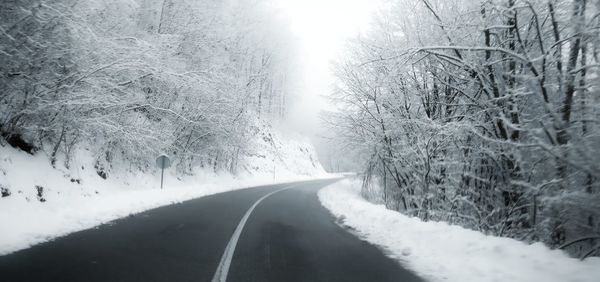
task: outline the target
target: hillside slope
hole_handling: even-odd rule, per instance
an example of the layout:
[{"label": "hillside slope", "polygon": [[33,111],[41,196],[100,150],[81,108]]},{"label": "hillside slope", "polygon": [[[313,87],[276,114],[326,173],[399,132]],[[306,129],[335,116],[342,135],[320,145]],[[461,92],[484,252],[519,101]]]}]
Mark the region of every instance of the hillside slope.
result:
[{"label": "hillside slope", "polygon": [[48,152],[40,151],[33,155],[8,146],[0,146],[0,187],[2,194],[0,201],[0,220],[1,224],[0,255],[8,253],[76,231],[88,228],[141,211],[202,196],[240,188],[271,183],[327,176],[317,159],[311,144],[299,135],[277,131],[268,126],[256,127],[255,136],[248,140],[248,149],[240,158],[238,172],[234,174],[227,170],[198,166],[193,169],[193,173],[183,173],[177,169],[177,158],[173,158],[173,166],[165,171],[164,189],[160,190],[160,170],[150,163],[151,170],[143,171],[123,160],[114,160],[108,175],[101,175],[94,167],[96,157],[94,152],[85,149],[76,152],[69,169],[62,165],[51,167]]}]

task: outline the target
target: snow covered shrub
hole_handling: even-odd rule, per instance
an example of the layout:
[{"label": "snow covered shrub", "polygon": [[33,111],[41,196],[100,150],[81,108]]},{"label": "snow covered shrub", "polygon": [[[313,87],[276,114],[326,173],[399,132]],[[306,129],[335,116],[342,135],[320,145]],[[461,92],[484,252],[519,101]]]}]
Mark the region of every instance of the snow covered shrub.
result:
[{"label": "snow covered shrub", "polygon": [[10,190],[6,187],[5,187],[0,184],[0,196],[3,197],[7,197],[11,195],[11,194]]},{"label": "snow covered shrub", "polygon": [[46,199],[44,197],[44,187],[39,185],[37,185],[35,186],[36,192],[36,196],[39,201],[43,203],[44,202],[46,202]]}]

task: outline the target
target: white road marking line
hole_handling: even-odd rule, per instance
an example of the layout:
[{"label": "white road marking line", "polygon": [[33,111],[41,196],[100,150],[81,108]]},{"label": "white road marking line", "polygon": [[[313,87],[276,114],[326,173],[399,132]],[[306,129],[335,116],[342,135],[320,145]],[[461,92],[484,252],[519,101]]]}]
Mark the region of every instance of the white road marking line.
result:
[{"label": "white road marking line", "polygon": [[295,184],[269,193],[265,195],[256,201],[248,210],[240,221],[235,230],[231,238],[226,247],[217,269],[211,281],[214,282],[226,282],[227,277],[233,255],[238,241],[242,231],[249,217],[258,204],[268,197],[278,192],[292,188],[300,184]]}]

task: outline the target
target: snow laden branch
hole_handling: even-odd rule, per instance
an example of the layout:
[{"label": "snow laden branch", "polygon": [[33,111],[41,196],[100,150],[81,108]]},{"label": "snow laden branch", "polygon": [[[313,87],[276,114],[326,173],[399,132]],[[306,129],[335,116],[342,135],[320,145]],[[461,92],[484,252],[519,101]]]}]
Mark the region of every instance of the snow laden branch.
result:
[{"label": "snow laden branch", "polygon": [[115,0],[101,1],[41,0],[37,1],[2,1],[0,8],[0,143],[20,146],[33,154],[36,150],[49,151],[51,165],[58,166],[57,160],[64,159],[66,167],[76,148],[94,150],[96,172],[104,177],[109,177],[114,161],[121,160],[141,170],[151,169],[156,153],[165,152],[177,156],[177,171],[188,174],[197,166],[233,172],[243,168],[239,161],[249,145],[248,139],[258,138],[257,126],[280,122],[287,111],[290,92],[287,81],[295,80],[288,67],[294,64],[293,49],[286,48],[289,31],[265,8],[266,1],[219,3],[212,1],[131,1]]},{"label": "snow laden branch", "polygon": [[358,164],[363,172],[363,195],[374,201],[385,203],[386,207],[426,220],[446,221],[490,234],[510,237],[530,242],[541,241],[552,247],[561,247],[573,255],[582,258],[599,255],[600,215],[600,144],[600,102],[597,98],[599,88],[600,6],[584,0],[546,1],[504,0],[498,1],[472,1],[413,0],[409,1],[392,1],[370,32],[351,41],[347,55],[337,63],[335,100],[341,109],[328,117],[332,130],[347,150],[366,159]]}]

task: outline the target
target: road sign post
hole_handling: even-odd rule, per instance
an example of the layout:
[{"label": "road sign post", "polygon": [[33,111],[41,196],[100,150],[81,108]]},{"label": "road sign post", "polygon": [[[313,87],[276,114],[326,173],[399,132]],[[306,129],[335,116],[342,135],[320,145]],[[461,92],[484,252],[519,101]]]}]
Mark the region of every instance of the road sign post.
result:
[{"label": "road sign post", "polygon": [[162,154],[156,159],[156,163],[157,167],[161,168],[161,189],[163,189],[163,183],[164,173],[164,169],[169,167],[171,164],[171,162],[168,156],[164,154]]}]

